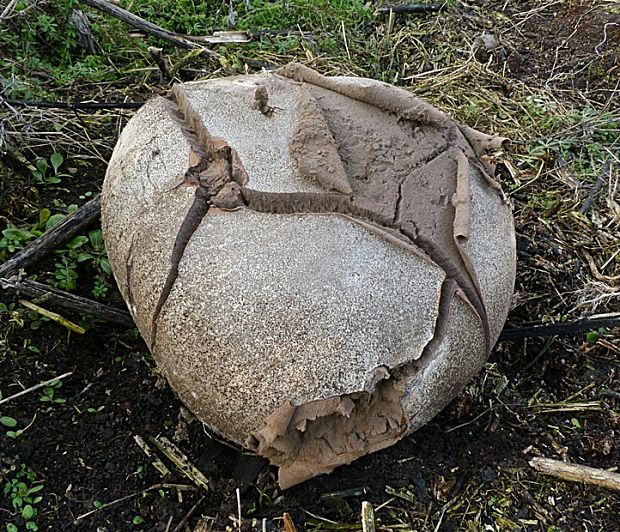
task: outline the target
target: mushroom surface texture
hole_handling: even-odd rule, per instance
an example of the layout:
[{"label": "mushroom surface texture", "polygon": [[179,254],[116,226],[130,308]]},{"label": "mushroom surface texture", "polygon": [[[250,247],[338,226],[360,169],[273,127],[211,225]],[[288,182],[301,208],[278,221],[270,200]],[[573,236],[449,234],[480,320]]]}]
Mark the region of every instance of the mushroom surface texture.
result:
[{"label": "mushroom surface texture", "polygon": [[512,211],[497,182],[487,152],[499,151],[508,140],[456,124],[450,117],[406,91],[378,81],[351,77],[327,77],[294,62],[272,74],[248,75],[175,85],[167,98],[153,97],[130,121],[122,133],[109,164],[103,190],[102,222],[107,250],[121,292],[144,339],[172,388],[198,417],[220,435],[261,454],[279,467],[279,485],[286,488],[391,445],[422,425],[444,408],[483,366],[504,324],[514,287],[516,256]]}]

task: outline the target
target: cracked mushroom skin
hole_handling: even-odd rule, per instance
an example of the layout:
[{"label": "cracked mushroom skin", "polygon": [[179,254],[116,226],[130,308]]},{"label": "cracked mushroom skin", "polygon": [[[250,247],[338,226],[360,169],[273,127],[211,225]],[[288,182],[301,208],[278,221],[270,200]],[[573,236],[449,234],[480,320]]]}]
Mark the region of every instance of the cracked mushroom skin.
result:
[{"label": "cracked mushroom skin", "polygon": [[103,189],[102,223],[107,250],[119,288],[140,331],[172,388],[199,418],[219,434],[262,455],[279,467],[279,485],[286,488],[393,444],[434,417],[482,367],[505,322],[514,285],[516,254],[512,213],[485,154],[508,141],[456,124],[445,114],[403,90],[369,79],[324,76],[299,64],[289,64],[273,74],[242,76],[176,85],[167,98],[154,97],[127,123],[111,158]]}]

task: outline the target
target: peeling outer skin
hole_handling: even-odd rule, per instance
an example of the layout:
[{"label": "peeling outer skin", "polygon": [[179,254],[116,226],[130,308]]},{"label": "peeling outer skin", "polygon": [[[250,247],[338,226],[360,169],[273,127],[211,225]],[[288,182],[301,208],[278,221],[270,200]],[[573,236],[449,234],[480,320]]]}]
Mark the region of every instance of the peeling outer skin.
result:
[{"label": "peeling outer skin", "polygon": [[458,127],[461,132],[473,150],[479,157],[481,164],[474,162],[470,163],[480,171],[489,186],[490,186],[498,192],[503,202],[507,204],[507,199],[498,181],[492,177],[495,173],[495,165],[491,164],[485,157],[488,152],[503,149],[507,149],[510,144],[510,140],[508,138],[496,135],[488,135],[472,128],[468,126],[459,124]]},{"label": "peeling outer skin", "polygon": [[[419,381],[432,364],[444,341],[449,324],[451,306],[455,295],[459,294],[462,301],[468,301],[454,280],[448,279],[443,283],[434,335],[419,358],[392,370],[380,367],[375,373],[376,384],[371,392],[365,391],[295,406],[288,401],[264,419],[264,426],[249,437],[246,446],[269,459],[271,463],[279,466],[278,482],[282,488],[286,489],[320,474],[328,473],[338,466],[347,464],[364,455],[393,445],[411,431],[411,423],[401,403],[406,386],[411,389],[411,382]],[[430,419],[446,404],[425,414]],[[448,402],[455,395],[446,395]],[[465,303],[475,314],[475,309]],[[407,400],[416,401],[414,390],[414,397]],[[461,379],[457,386],[464,384]]]},{"label": "peeling outer skin", "polygon": [[468,126],[459,124],[459,129],[472,146],[475,152],[481,154],[502,149],[506,149],[510,144],[510,139],[496,135],[490,135],[483,133]]},{"label": "peeling outer skin", "polygon": [[[390,242],[428,259],[445,272],[432,339],[425,346],[420,357],[393,368],[381,366],[368,373],[364,390],[295,405],[288,400],[263,419],[262,427],[252,433],[245,444],[280,467],[279,485],[286,488],[393,444],[413,428],[404,404],[414,404],[418,410],[426,408],[415,387],[430,386],[453,397],[453,391],[427,376],[435,364],[446,364],[445,353],[458,358],[459,353],[449,353],[446,343],[451,330],[451,312],[470,313],[483,332],[472,336],[472,342],[483,344],[482,358],[491,350],[488,318],[476,269],[463,245],[470,239],[472,212],[470,173],[472,167],[478,170],[488,185],[501,195],[501,190],[483,158],[485,151],[505,146],[507,139],[485,135],[465,126],[454,126],[448,116],[403,90],[376,81],[328,78],[300,64],[292,63],[277,71],[281,76],[321,88],[312,92],[303,88],[299,93],[298,124],[289,145],[291,156],[302,176],[319,183],[327,192],[263,192],[246,186],[250,180],[236,151],[223,139],[211,135],[181,86],[172,87],[168,108],[190,145],[188,169],[180,185],[196,187],[194,199],[176,236],[170,259],[170,267],[151,322],[150,347],[154,351],[160,313],[166,304],[179,274],[179,266],[191,239],[206,217],[223,211],[244,210],[275,214],[327,214],[346,217]],[[406,129],[407,121],[440,128],[447,140],[445,145],[436,144],[426,159],[404,154],[400,174],[387,165],[397,183],[382,181],[386,189],[392,187],[384,197],[365,186],[360,176],[351,174],[351,164],[342,149],[359,149],[359,145],[347,145],[330,126],[331,116],[319,101],[323,89],[393,114]],[[438,204],[443,216],[453,216],[451,226],[437,227],[437,218],[422,219],[425,234],[417,227],[411,205],[404,206],[404,185],[407,178],[444,155],[456,168],[455,187],[443,207]],[[472,364],[469,368],[457,368],[454,378],[458,387],[471,377]],[[388,148],[372,146],[381,157],[388,159],[394,155]],[[126,285],[130,286],[131,266],[128,262]],[[266,104],[269,97],[266,90],[260,93]],[[441,201],[429,194],[428,200]],[[412,139],[417,134],[412,125]]]},{"label": "peeling outer skin", "polygon": [[293,153],[302,151],[307,155],[302,159],[295,159],[301,174],[315,179],[323,186],[329,190],[333,190],[346,195],[353,193],[334,138],[316,101],[308,92],[302,91],[300,95],[299,112],[299,123],[305,127],[298,127],[292,139],[290,148]]},{"label": "peeling outer skin", "polygon": [[384,380],[377,384],[372,395],[365,391],[325,400],[306,403],[295,407],[288,401],[264,420],[265,426],[249,438],[246,445],[279,466],[279,485],[285,489],[323,473],[328,473],[340,465],[347,464],[364,455],[390,446],[407,434],[409,426],[407,418],[400,404],[402,391],[393,380]]},{"label": "peeling outer skin", "polygon": [[403,119],[435,125],[441,125],[449,119],[447,115],[438,110],[404,90],[381,82],[366,80],[367,85],[362,85],[360,80],[350,81],[352,80],[326,77],[311,69],[299,63],[290,63],[280,69],[275,73],[299,82],[306,82],[338,93],[390,112],[394,113]]},{"label": "peeling outer skin", "polygon": [[476,309],[482,320],[485,332],[487,354],[489,354],[492,348],[490,334],[490,328],[488,320],[487,311],[484,307],[482,291],[474,266],[468,254],[462,245],[470,238],[470,233],[472,216],[470,184],[470,166],[469,159],[461,152],[457,152],[457,173],[456,177],[457,181],[456,191],[452,198],[452,203],[455,209],[453,228],[454,240],[470,278],[474,284],[480,303],[480,307],[476,306],[474,301],[469,299]]},{"label": "peeling outer skin", "polygon": [[[453,195],[463,199],[458,201],[459,207],[454,229],[460,236],[453,235],[457,256],[452,259],[434,244],[432,238],[418,234],[417,230],[412,231],[406,227],[412,225],[402,213],[403,185],[403,177],[398,185],[395,207],[382,205],[367,205],[370,211],[376,211],[372,216],[367,213],[361,217],[388,228],[396,229],[400,237],[420,248],[451,276],[458,280],[485,323],[485,329],[489,331],[488,320],[479,283],[471,261],[459,243],[468,238],[468,218],[471,214],[471,199],[468,187],[468,175],[464,175],[465,179],[460,178],[461,188]],[[342,85],[348,83],[355,88],[354,93],[349,90],[341,90],[337,93],[372,105],[361,98],[357,98],[360,86],[357,80],[348,81],[337,78],[324,78],[306,67],[293,68],[308,85],[308,89],[315,97],[307,96],[305,90],[301,90],[302,102],[298,130],[315,130],[317,126],[329,127],[324,118],[320,105],[316,104],[316,98],[325,99],[320,90],[312,90],[312,86],[318,86],[313,82],[318,81],[322,88],[331,87],[331,81]],[[459,131],[456,125],[446,120],[442,125],[448,142],[447,150],[443,152],[455,158],[457,177],[454,181],[459,182],[458,175],[469,171],[469,159],[462,150],[470,147],[476,157],[482,154],[478,151],[493,143],[489,141],[483,145],[480,141],[473,146],[464,136],[459,148]],[[325,151],[326,143],[321,141],[326,135],[315,135],[316,144],[310,148],[303,143],[303,150],[298,149],[295,144],[291,143],[291,153],[298,160],[311,160],[317,147]],[[493,139],[470,128],[466,133],[474,139]],[[357,207],[364,193],[351,195],[352,203]],[[386,85],[389,94],[394,91],[413,97],[408,93]],[[498,183],[491,179],[490,183],[498,193],[502,193]],[[345,146],[350,141],[346,138],[340,138],[340,146]],[[314,119],[308,124],[308,119],[320,113],[319,119]],[[341,208],[337,212],[348,214],[354,214]],[[490,334],[486,350],[491,350]],[[375,83],[381,90],[386,89],[383,85]],[[430,160],[440,155],[433,154]],[[329,139],[333,138],[330,132]],[[461,234],[464,229],[466,233]]]},{"label": "peeling outer skin", "polygon": [[454,236],[458,243],[459,239],[469,239],[471,222],[471,199],[469,177],[469,162],[466,156],[460,151],[457,155],[457,184],[456,191],[452,198],[452,204],[455,208],[454,225]]},{"label": "peeling outer skin", "polygon": [[[471,199],[469,189],[469,176],[465,174],[469,169],[468,157],[455,146],[449,144],[448,152],[458,161],[456,181],[461,183],[461,188],[455,192],[453,199],[457,201],[458,207],[454,220],[455,244],[463,264],[451,263],[449,257],[434,245],[431,240],[419,236],[416,231],[407,230],[402,218],[402,192],[403,180],[398,185],[396,206],[386,212],[385,206],[366,202],[365,209],[359,209],[364,198],[359,194],[351,195],[351,203],[336,199],[337,195],[331,198],[331,203],[339,207],[333,211],[360,217],[383,227],[385,233],[387,228],[396,229],[397,236],[420,248],[451,276],[457,278],[485,323],[485,330],[489,330],[487,317],[480,288],[475,271],[468,256],[457,241],[469,236],[469,218],[471,214]],[[314,141],[310,146],[306,143],[291,143],[291,152],[303,172],[304,166],[299,161],[311,162],[315,159],[314,154],[333,151],[333,136],[314,97],[303,89],[301,93],[300,116],[296,135],[309,130]],[[311,86],[317,80],[325,86],[330,84],[333,78],[324,78],[306,67],[302,67],[304,80]],[[328,212],[333,208],[326,205],[319,211],[315,203],[304,212]],[[270,207],[261,206],[260,210],[267,212],[272,209],[275,202],[270,201]],[[339,178],[339,182],[345,182],[349,185],[345,168],[343,178]],[[355,98],[356,95],[344,90],[339,93]],[[472,129],[466,132],[475,138],[478,132]],[[448,129],[447,138],[455,137],[454,131]],[[327,128],[327,132],[322,134],[315,132],[319,128]],[[473,146],[469,145],[475,153],[480,144]],[[497,183],[493,180],[494,186],[501,192]],[[490,338],[486,346],[490,353]],[[316,178],[316,174],[310,174],[308,178]],[[346,140],[341,139],[341,146],[346,144]],[[360,89],[358,84],[352,83],[353,87]],[[387,86],[389,92],[397,89]],[[480,138],[486,137],[480,132]],[[410,98],[410,93],[404,93]],[[335,80],[342,84],[342,80]]]}]

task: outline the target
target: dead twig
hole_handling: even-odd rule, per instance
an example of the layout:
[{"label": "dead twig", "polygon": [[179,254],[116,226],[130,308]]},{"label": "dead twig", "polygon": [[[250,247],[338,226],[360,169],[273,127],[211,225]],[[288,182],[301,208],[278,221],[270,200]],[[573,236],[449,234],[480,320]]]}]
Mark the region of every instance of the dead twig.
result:
[{"label": "dead twig", "polygon": [[79,110],[95,110],[118,109],[129,109],[133,110],[138,109],[143,106],[145,102],[60,102],[46,101],[24,100],[10,100],[0,98],[0,103],[4,103],[10,106],[16,106],[40,108],[60,109]]},{"label": "dead twig", "polygon": [[96,54],[97,50],[97,44],[90,28],[88,20],[81,10],[73,9],[71,20],[75,27],[78,33],[78,44],[81,46],[91,54]]},{"label": "dead twig", "polygon": [[239,532],[243,531],[242,530],[242,513],[241,498],[240,489],[236,487],[237,512],[238,510],[238,526]]},{"label": "dead twig", "polygon": [[34,391],[49,385],[54,382],[59,381],[73,374],[72,372],[68,372],[64,374],[45,381],[24,390],[8,397],[4,399],[0,400],[0,405],[4,404],[10,401]]},{"label": "dead twig", "polygon": [[594,260],[590,254],[584,251],[584,254],[588,263],[592,276],[597,280],[605,283],[611,286],[615,286],[620,283],[620,275],[608,276],[601,274]]},{"label": "dead twig", "polygon": [[412,4],[406,4],[380,7],[377,11],[380,14],[388,14],[392,13],[397,14],[421,14],[437,12],[441,11],[445,6],[445,4],[439,4],[416,3]]},{"label": "dead twig", "polygon": [[205,490],[209,490],[208,480],[189,460],[187,456],[182,452],[164,436],[160,436],[159,438],[151,438],[151,442],[169,459],[173,462],[178,469],[189,479],[197,485]]},{"label": "dead twig", "polygon": [[599,176],[595,184],[591,188],[587,198],[584,203],[580,210],[580,214],[584,214],[589,211],[597,197],[600,193],[605,183],[605,178],[609,176],[611,165],[610,161],[608,159],[604,165],[602,175]]},{"label": "dead twig", "polygon": [[157,65],[160,73],[160,84],[165,85],[170,81],[172,77],[163,57],[163,49],[158,47],[150,46],[147,50]]},{"label": "dead twig", "polygon": [[362,532],[375,532],[376,528],[375,524],[375,520],[373,507],[371,503],[367,501],[362,502],[361,516]]},{"label": "dead twig", "polygon": [[164,484],[156,484],[145,489],[114,500],[86,513],[81,515],[74,519],[73,524],[75,524],[79,521],[88,517],[100,511],[122,502],[147,493],[153,490],[166,488],[187,489],[195,489],[191,486],[172,484]]},{"label": "dead twig", "polygon": [[576,320],[554,324],[545,324],[522,327],[505,327],[500,335],[499,340],[518,340],[529,337],[546,337],[560,335],[575,335],[582,332],[598,329],[602,327],[607,328],[611,328],[620,327],[620,313],[610,313],[583,317]]},{"label": "dead twig", "polygon": [[559,478],[566,481],[581,482],[587,483],[614,490],[620,491],[620,474],[604,470],[547,458],[535,457],[529,463],[532,468],[541,473]]},{"label": "dead twig", "polygon": [[5,20],[7,20],[13,16],[13,11],[18,0],[10,0],[0,15],[0,21]]},{"label": "dead twig", "polygon": [[147,456],[152,460],[152,464],[159,472],[162,476],[167,477],[170,475],[170,471],[160,459],[153,451],[149,445],[144,441],[142,437],[136,434],[134,436],[134,440]]},{"label": "dead twig", "polygon": [[336,498],[341,498],[343,499],[351,497],[358,497],[366,495],[369,491],[367,487],[357,487],[337,491],[324,493],[320,495],[318,500],[321,502]]},{"label": "dead twig", "polygon": [[62,316],[39,306],[25,299],[20,299],[18,302],[23,306],[30,310],[34,311],[42,316],[46,317],[65,327],[65,328],[78,334],[85,334],[85,329]]},{"label": "dead twig", "polygon": [[284,512],[282,516],[282,520],[284,528],[284,532],[297,532],[297,529],[292,519],[288,513]]},{"label": "dead twig", "polygon": [[22,294],[30,298],[35,298],[38,303],[48,302],[51,305],[71,311],[89,314],[96,318],[102,319],[116,324],[133,327],[134,323],[130,315],[127,311],[109,306],[83,297],[72,294],[36,281],[25,279],[20,279],[17,275],[10,278],[0,278],[0,286],[2,289]]},{"label": "dead twig", "polygon": [[101,197],[97,196],[85,204],[76,211],[68,216],[62,221],[29,244],[23,249],[8,260],[0,265],[0,278],[7,278],[17,273],[21,267],[22,268],[42,258],[52,251],[60,245],[70,240],[99,216],[101,204]]},{"label": "dead twig", "polygon": [[206,496],[202,496],[190,509],[178,524],[173,530],[173,532],[180,532],[191,517],[195,512],[201,503],[205,500]]},{"label": "dead twig", "polygon": [[[179,47],[192,50],[199,49],[208,55],[218,58],[221,55],[203,46],[199,42],[195,42],[201,38],[183,36],[152,23],[136,15],[105,0],[81,0],[82,3],[99,10],[132,26],[141,30],[148,34],[167,41]],[[223,42],[219,40],[216,42]]]}]

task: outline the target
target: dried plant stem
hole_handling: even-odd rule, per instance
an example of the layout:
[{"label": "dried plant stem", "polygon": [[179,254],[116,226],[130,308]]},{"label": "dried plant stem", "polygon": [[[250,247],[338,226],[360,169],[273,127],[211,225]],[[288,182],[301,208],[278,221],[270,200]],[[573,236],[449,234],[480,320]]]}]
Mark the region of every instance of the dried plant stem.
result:
[{"label": "dried plant stem", "polygon": [[535,457],[529,463],[532,468],[541,473],[559,478],[567,481],[582,482],[595,485],[613,490],[620,491],[620,474],[604,470],[547,458]]},{"label": "dried plant stem", "polygon": [[362,502],[361,516],[361,520],[362,528],[363,532],[375,532],[376,529],[375,524],[374,511],[371,503],[367,501]]},{"label": "dried plant stem", "polygon": [[64,374],[45,381],[24,390],[15,394],[4,399],[0,400],[0,405],[8,402],[22,396],[46,386],[54,382],[59,381],[73,374],[72,372],[68,372]]},{"label": "dried plant stem", "polygon": [[60,324],[69,330],[79,334],[85,334],[85,329],[60,315],[39,306],[27,300],[21,299],[18,302],[23,306],[38,313],[42,316],[46,317]]},{"label": "dried plant stem", "polygon": [[36,281],[25,279],[20,279],[17,275],[8,279],[0,278],[0,286],[2,289],[20,294],[30,298],[36,298],[37,303],[42,303],[46,302],[54,306],[70,311],[89,314],[96,318],[102,319],[116,324],[133,327],[134,323],[129,313],[125,310],[119,309],[79,296],[61,290]]}]

